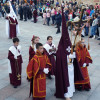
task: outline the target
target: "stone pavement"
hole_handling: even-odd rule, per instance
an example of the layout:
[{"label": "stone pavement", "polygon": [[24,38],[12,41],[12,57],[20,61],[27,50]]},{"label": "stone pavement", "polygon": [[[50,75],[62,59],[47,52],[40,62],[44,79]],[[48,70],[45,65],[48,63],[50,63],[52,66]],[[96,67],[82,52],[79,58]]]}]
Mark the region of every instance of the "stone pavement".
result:
[{"label": "stone pavement", "polygon": [[[5,29],[6,23],[5,19],[1,18],[3,19],[0,18],[0,100],[32,100],[32,98],[28,98],[29,94],[29,84],[26,79],[26,69],[28,62],[28,50],[31,43],[31,39],[33,35],[36,35],[40,37],[40,42],[45,43],[46,41],[46,37],[50,35],[53,36],[54,42],[54,44],[58,45],[61,34],[56,35],[56,28],[53,27],[55,26],[46,26],[42,25],[43,23],[41,18],[38,19],[38,23],[35,24],[29,20],[30,21],[25,22],[21,21],[19,21],[19,23],[21,34],[19,37],[21,46],[22,46],[23,65],[22,68],[23,68],[22,73],[22,85],[15,89],[9,84],[9,79],[7,63],[7,55],[9,47],[12,45],[12,40],[11,40],[7,38]],[[79,92],[77,91],[75,92],[73,97],[72,100],[100,100],[100,46],[98,45],[99,41],[90,39],[90,43],[91,47],[90,53],[92,57],[93,61],[93,65],[92,63],[89,67],[89,72],[91,83],[91,87],[92,87],[91,91],[87,92],[85,91]],[[54,76],[52,80],[48,80],[47,78],[47,100],[63,100],[61,99],[57,99],[54,97],[55,89],[55,79]],[[85,41],[87,42],[88,41],[87,37],[85,37]]]}]

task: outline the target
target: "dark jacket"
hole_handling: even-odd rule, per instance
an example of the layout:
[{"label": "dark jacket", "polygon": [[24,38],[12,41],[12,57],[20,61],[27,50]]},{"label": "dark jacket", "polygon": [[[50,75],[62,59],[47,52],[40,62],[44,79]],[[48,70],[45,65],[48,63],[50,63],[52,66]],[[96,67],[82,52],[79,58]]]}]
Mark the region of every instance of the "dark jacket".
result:
[{"label": "dark jacket", "polygon": [[60,13],[56,15],[56,24],[60,26],[61,26],[62,18],[61,14]]},{"label": "dark jacket", "polygon": [[21,5],[19,8],[19,14],[23,14],[23,7]]},{"label": "dark jacket", "polygon": [[26,14],[27,14],[27,6],[24,6],[23,9],[23,13]]}]

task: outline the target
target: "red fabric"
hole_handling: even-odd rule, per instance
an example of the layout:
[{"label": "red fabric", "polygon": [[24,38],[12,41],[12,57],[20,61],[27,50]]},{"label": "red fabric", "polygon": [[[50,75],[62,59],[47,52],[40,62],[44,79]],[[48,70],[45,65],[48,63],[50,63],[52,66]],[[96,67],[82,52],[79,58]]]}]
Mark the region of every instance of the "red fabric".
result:
[{"label": "red fabric", "polygon": [[30,1],[31,6],[33,3],[33,1],[31,0]]},{"label": "red fabric", "polygon": [[89,76],[88,74],[88,70],[87,67],[83,68],[85,67],[81,67],[82,72],[84,79],[83,81],[79,81],[75,82],[76,88],[80,88],[79,87],[77,87],[81,85],[83,90],[89,88],[87,89],[91,89]]},{"label": "red fabric", "polygon": [[49,59],[51,64],[52,64],[52,68],[50,72],[50,75],[55,75],[56,63],[54,56],[55,55],[57,54],[48,55],[50,54],[45,50],[47,49],[44,49],[45,54],[47,55]]},{"label": "red fabric", "polygon": [[62,35],[59,43],[58,48],[56,55],[56,79],[55,77],[56,81],[56,92],[55,96],[58,98],[64,98],[64,93],[67,93],[68,89],[67,91],[67,87],[69,87],[69,83],[68,68],[67,59],[67,55],[68,55],[71,53],[66,49],[71,48],[71,42],[69,37],[68,28],[66,26],[66,22],[63,10],[62,11]]},{"label": "red fabric", "polygon": [[50,68],[51,65],[50,62],[47,56],[43,54],[42,54],[38,51],[37,50],[36,54],[29,63],[27,67],[27,75],[29,79],[33,78],[33,97],[36,98],[45,98],[46,94],[46,76],[44,72],[39,73],[39,69],[43,69],[47,67],[48,64]]},{"label": "red fabric", "polygon": [[76,52],[77,56],[80,66],[81,68],[85,62],[87,64],[92,63],[92,59],[86,47],[82,48],[84,49],[78,48],[77,48]]},{"label": "red fabric", "polygon": [[14,20],[13,18],[9,17],[5,18],[8,20],[9,20],[9,38],[13,38],[16,37],[16,33],[17,35],[16,30],[16,26],[18,23],[16,19]]},{"label": "red fabric", "polygon": [[37,17],[38,13],[37,15],[37,10],[35,10],[33,11],[34,23],[38,22],[37,21]]},{"label": "red fabric", "polygon": [[10,83],[14,86],[22,85],[21,84],[21,80],[18,80],[17,76],[17,72],[16,67],[19,69],[19,73],[21,76],[22,68],[22,59],[21,55],[16,58],[18,58],[17,61],[18,65],[17,67],[16,60],[15,61],[14,56],[11,52],[10,50],[8,54],[8,59],[10,60],[12,73],[10,74],[9,75],[10,79]]},{"label": "red fabric", "polygon": [[85,46],[82,50],[82,48],[78,48],[76,49],[76,53],[80,67],[81,67],[82,75],[83,73],[84,80],[80,81],[76,81],[75,84],[77,89],[81,84],[82,88],[83,89],[87,88],[90,89],[91,88],[90,83],[90,81],[87,67],[83,67],[83,65],[85,62],[88,66],[90,62],[91,64],[92,62],[92,60],[88,51],[86,47]]},{"label": "red fabric", "polygon": [[30,45],[29,50],[29,61],[32,59],[35,54],[35,51],[34,50]]}]

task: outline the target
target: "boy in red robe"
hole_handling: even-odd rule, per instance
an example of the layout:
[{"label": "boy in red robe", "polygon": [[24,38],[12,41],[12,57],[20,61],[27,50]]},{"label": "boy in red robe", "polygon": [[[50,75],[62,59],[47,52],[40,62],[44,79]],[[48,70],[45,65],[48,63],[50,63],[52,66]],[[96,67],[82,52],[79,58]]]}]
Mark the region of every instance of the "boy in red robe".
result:
[{"label": "boy in red robe", "polygon": [[11,84],[15,87],[13,88],[17,88],[17,86],[21,85],[21,74],[22,70],[21,72],[22,68],[22,57],[20,51],[21,51],[21,47],[19,45],[19,39],[18,38],[14,38],[13,41],[14,45],[9,48],[8,59],[8,68],[10,80],[10,84]]},{"label": "boy in red robe", "polygon": [[84,79],[83,81],[77,81],[75,82],[76,88],[77,89],[80,91],[80,90],[84,90],[89,91],[91,89],[89,76],[88,72],[88,68],[87,68],[89,65],[89,63],[92,63],[92,58],[91,58],[89,53],[87,49],[85,43],[84,45],[84,41],[82,38],[82,41],[78,42],[78,44],[76,46],[76,53],[79,64],[81,68],[81,69]]},{"label": "boy in red robe", "polygon": [[36,46],[36,48],[37,50],[35,55],[31,60],[27,67],[27,75],[29,79],[32,79],[33,77],[33,99],[36,100],[45,100],[46,94],[46,73],[47,75],[50,69],[51,69],[51,65],[49,60],[47,56],[43,53],[43,45],[41,43],[37,43]]}]

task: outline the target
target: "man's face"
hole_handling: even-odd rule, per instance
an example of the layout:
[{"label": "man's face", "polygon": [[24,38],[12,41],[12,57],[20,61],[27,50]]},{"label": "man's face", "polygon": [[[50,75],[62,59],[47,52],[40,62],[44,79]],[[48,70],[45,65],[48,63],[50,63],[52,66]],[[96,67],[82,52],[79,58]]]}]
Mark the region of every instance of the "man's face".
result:
[{"label": "man's face", "polygon": [[15,42],[14,45],[15,46],[17,47],[19,44],[19,42]]},{"label": "man's face", "polygon": [[52,42],[52,38],[49,38],[48,41],[49,44],[53,43]]},{"label": "man's face", "polygon": [[38,49],[39,52],[42,53],[43,53],[44,49],[43,46],[40,46]]}]

